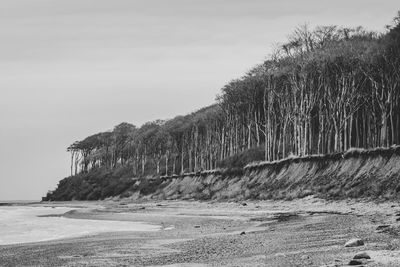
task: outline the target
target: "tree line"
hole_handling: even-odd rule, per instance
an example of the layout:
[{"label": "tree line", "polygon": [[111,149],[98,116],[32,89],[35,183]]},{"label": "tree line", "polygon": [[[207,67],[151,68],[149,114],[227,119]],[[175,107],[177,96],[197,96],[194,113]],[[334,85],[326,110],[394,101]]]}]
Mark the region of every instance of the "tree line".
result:
[{"label": "tree line", "polygon": [[264,150],[264,160],[271,161],[288,157],[341,152],[353,147],[363,148],[388,147],[400,143],[400,12],[392,26],[387,26],[387,31],[382,34],[368,31],[362,28],[342,28],[335,26],[319,26],[312,30],[306,25],[298,27],[289,37],[287,41],[279,46],[269,58],[239,78],[231,81],[222,88],[215,104],[184,116],[179,116],[167,121],[159,120],[146,123],[140,127],[127,123],[121,123],[112,130],[92,135],[69,146],[68,150],[71,154],[71,176],[97,168],[114,169],[121,165],[131,167],[133,175],[141,176],[158,174],[167,175],[213,169],[222,161],[256,147]]}]

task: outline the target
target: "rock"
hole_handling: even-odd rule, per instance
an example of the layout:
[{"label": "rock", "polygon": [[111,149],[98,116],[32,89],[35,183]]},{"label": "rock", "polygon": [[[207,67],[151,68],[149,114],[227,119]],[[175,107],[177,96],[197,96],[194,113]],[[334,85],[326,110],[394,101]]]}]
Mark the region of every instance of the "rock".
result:
[{"label": "rock", "polygon": [[163,205],[161,204],[156,204],[156,206],[160,207],[161,206]]},{"label": "rock", "polygon": [[307,255],[302,255],[301,258],[301,260],[308,260],[310,257]]},{"label": "rock", "polygon": [[354,260],[354,259],[350,261],[349,264],[350,265],[362,265],[363,263],[363,262],[359,260]]},{"label": "rock", "polygon": [[392,208],[396,207],[396,205],[391,205],[391,209]]},{"label": "rock", "polygon": [[400,217],[395,219],[397,220],[395,221],[400,221]]},{"label": "rock", "polygon": [[145,207],[141,207],[138,209],[143,210],[145,209]]},{"label": "rock", "polygon": [[194,228],[200,228],[200,225],[195,225]]},{"label": "rock", "polygon": [[389,225],[380,225],[375,229],[379,231],[379,230],[383,230],[388,228],[391,226]]},{"label": "rock", "polygon": [[364,245],[364,241],[360,239],[355,239],[357,238],[353,239],[352,239],[345,243],[345,247],[353,247],[362,246]]},{"label": "rock", "polygon": [[354,256],[353,259],[371,259],[371,257],[365,252],[361,252],[363,253],[359,253]]},{"label": "rock", "polygon": [[247,203],[243,203],[240,205],[244,206],[247,206]]},{"label": "rock", "polygon": [[241,235],[246,235],[246,231],[245,233],[244,231],[239,234]]}]

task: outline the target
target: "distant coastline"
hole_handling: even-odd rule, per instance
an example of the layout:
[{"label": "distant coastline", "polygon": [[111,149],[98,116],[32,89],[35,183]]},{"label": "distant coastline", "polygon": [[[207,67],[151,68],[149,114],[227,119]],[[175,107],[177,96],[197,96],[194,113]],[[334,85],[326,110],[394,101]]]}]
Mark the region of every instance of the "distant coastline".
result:
[{"label": "distant coastline", "polygon": [[40,204],[40,201],[36,200],[0,200],[0,206],[18,206],[25,205]]}]

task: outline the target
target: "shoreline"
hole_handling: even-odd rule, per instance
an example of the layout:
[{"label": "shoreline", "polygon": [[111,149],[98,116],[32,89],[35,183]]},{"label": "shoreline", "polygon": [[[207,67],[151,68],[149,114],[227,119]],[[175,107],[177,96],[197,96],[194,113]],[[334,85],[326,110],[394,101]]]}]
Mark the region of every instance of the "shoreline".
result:
[{"label": "shoreline", "polygon": [[99,220],[78,218],[74,219],[68,218],[68,214],[72,214],[78,211],[88,209],[74,207],[66,205],[48,206],[36,205],[22,205],[4,206],[0,207],[0,246],[21,245],[75,238],[79,238],[83,236],[94,236],[101,233],[116,232],[159,231],[162,226],[154,224],[147,224],[143,222],[133,222],[113,220]]},{"label": "shoreline", "polygon": [[27,206],[32,205],[41,204],[41,201],[29,201],[31,200],[23,201],[9,201],[5,200],[7,201],[0,201],[0,207],[3,206]]},{"label": "shoreline", "polygon": [[[174,264],[188,266],[312,266],[345,266],[356,253],[367,251],[372,258],[365,266],[400,266],[400,242],[396,237],[400,232],[400,224],[397,220],[400,209],[400,205],[394,202],[346,201],[328,201],[311,197],[289,201],[208,202],[190,201],[154,201],[133,203],[128,200],[114,201],[43,203],[39,206],[86,207],[63,215],[66,218],[142,222],[162,225],[162,230],[155,232],[111,232],[72,238],[25,244],[0,246],[0,261],[7,266],[19,265],[64,266],[118,266],[122,265],[135,266],[158,266]],[[365,242],[365,246],[354,248],[345,248],[343,244],[352,238],[362,238]],[[375,229],[381,225],[390,225],[380,232]]]}]

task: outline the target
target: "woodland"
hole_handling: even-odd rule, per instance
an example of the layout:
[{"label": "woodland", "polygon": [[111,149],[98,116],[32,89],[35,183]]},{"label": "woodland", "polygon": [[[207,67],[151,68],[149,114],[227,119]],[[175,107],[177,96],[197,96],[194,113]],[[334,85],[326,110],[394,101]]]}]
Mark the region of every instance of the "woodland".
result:
[{"label": "woodland", "polygon": [[178,116],[172,119],[151,121],[139,127],[125,122],[108,131],[97,133],[70,145],[67,149],[71,156],[70,171],[72,176],[113,172],[123,169],[124,175],[132,177],[151,177],[176,175],[220,168],[242,167],[252,161],[274,161],[290,157],[338,153],[354,148],[370,149],[380,147],[389,147],[400,144],[400,12],[384,33],[371,32],[361,27],[349,28],[334,26],[321,26],[311,29],[306,25],[298,26],[285,42],[277,46],[273,53],[262,63],[255,66],[241,77],[230,81],[222,88],[214,104],[184,116]]}]

